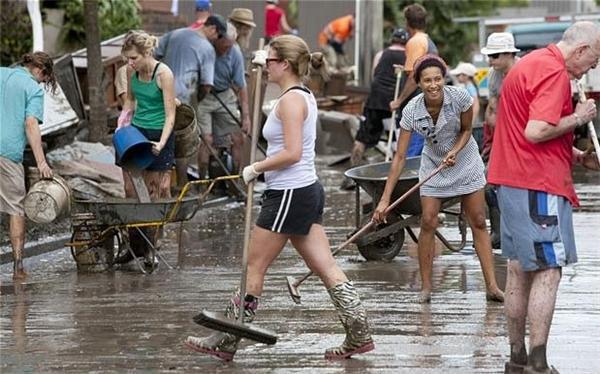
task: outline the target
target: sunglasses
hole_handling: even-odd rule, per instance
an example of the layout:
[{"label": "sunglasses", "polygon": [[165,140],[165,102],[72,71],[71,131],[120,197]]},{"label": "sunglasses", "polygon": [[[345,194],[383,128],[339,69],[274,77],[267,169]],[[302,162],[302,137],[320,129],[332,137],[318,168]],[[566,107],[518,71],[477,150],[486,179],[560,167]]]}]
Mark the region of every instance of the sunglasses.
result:
[{"label": "sunglasses", "polygon": [[496,59],[500,57],[502,53],[496,53],[494,54],[489,54],[488,57],[490,59]]},{"label": "sunglasses", "polygon": [[279,62],[283,61],[279,58],[268,58],[265,60],[267,65],[269,65],[270,62]]}]

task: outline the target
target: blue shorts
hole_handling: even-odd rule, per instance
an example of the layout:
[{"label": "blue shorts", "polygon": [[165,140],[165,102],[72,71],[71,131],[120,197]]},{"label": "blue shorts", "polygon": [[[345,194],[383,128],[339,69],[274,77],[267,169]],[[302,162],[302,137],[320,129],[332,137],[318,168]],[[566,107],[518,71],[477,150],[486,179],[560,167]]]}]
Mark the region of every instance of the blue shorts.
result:
[{"label": "blue shorts", "polygon": [[[175,145],[174,132],[172,132],[168,139],[166,144],[159,154],[148,168],[144,169],[150,171],[166,171],[171,170],[174,165],[175,157]],[[150,141],[159,142],[162,134],[162,129],[148,129],[133,125],[135,127]]]},{"label": "blue shorts", "polygon": [[571,203],[564,197],[544,192],[503,186],[499,186],[497,193],[501,216],[501,233],[502,255],[512,260],[518,260],[524,271],[533,271],[561,267],[577,262],[577,256],[574,235]]}]

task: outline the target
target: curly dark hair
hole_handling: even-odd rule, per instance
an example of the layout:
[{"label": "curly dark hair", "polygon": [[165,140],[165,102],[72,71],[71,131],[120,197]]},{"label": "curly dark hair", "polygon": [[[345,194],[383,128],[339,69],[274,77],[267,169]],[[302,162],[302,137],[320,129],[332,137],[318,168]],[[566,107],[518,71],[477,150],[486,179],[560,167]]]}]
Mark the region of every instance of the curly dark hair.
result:
[{"label": "curly dark hair", "polygon": [[39,51],[31,53],[27,53],[22,56],[20,64],[26,67],[30,68],[34,67],[39,68],[45,77],[44,83],[45,87],[49,90],[54,94],[56,93],[57,85],[56,77],[53,70],[54,64],[53,60],[47,53]]},{"label": "curly dark hair", "polygon": [[427,54],[417,59],[415,63],[414,72],[414,78],[417,84],[419,83],[421,75],[424,69],[431,67],[438,67],[441,71],[443,76],[445,76],[447,71],[447,65],[443,59],[436,55],[431,54]]}]

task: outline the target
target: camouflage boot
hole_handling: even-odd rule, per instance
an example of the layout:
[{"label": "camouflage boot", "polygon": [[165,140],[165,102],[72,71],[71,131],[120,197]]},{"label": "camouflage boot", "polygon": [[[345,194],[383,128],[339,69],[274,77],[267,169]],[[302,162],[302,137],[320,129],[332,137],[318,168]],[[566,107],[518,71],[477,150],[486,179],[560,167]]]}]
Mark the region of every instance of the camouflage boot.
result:
[{"label": "camouflage boot", "polygon": [[[220,332],[216,332],[205,338],[201,338],[192,336],[188,336],[185,341],[186,346],[193,350],[211,355],[226,361],[231,361],[233,358],[241,338],[229,333]],[[253,321],[255,316],[255,312],[258,306],[258,298],[247,294],[245,299],[244,312],[245,310],[244,322],[249,323]],[[239,315],[239,309],[240,297],[238,290],[229,302],[225,311],[225,317],[236,320]]]},{"label": "camouflage boot", "polygon": [[338,312],[340,320],[346,332],[346,337],[341,346],[330,348],[325,351],[325,358],[335,360],[348,358],[355,354],[364,353],[373,350],[374,346],[365,310],[361,303],[359,296],[351,281],[347,281],[336,286],[328,290],[334,305]]}]

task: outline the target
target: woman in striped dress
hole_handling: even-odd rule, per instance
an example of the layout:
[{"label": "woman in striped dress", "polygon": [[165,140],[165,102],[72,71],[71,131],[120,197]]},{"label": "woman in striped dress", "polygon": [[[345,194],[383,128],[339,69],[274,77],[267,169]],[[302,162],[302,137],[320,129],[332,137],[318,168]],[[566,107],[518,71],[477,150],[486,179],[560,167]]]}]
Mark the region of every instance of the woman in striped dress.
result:
[{"label": "woman in striped dress", "polygon": [[479,258],[486,284],[486,296],[487,300],[503,302],[504,296],[496,283],[490,238],[486,229],[484,193],[483,189],[485,185],[484,166],[475,141],[472,136],[472,98],[464,88],[445,86],[444,79],[447,69],[445,62],[439,57],[432,55],[425,55],[417,61],[414,77],[422,92],[408,103],[404,110],[400,124],[401,129],[396,153],[391,166],[384,192],[374,213],[373,218],[376,223],[385,222],[385,209],[390,205],[390,197],[405,164],[406,153],[412,132],[416,132],[425,137],[426,141],[422,154],[419,175],[421,179],[428,177],[442,162],[448,166],[427,182],[420,189],[422,211],[418,244],[418,255],[422,287],[419,302],[430,303],[432,286],[431,276],[433,264],[435,233],[438,223],[438,215],[443,200],[450,197],[461,196],[462,204],[473,234],[475,249]]}]

